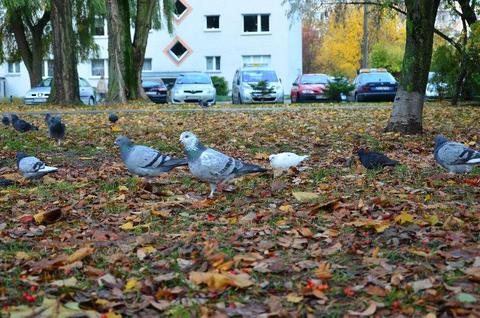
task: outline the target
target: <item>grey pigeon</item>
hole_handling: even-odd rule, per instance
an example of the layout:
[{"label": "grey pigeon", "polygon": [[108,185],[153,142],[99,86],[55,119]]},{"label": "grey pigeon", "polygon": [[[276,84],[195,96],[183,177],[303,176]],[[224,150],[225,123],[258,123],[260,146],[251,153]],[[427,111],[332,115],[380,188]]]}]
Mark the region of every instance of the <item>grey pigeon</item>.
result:
[{"label": "grey pigeon", "polygon": [[119,119],[117,115],[114,113],[110,113],[108,117],[108,119],[111,123],[115,124]]},{"label": "grey pigeon", "polygon": [[386,166],[395,166],[399,164],[399,161],[393,160],[389,158],[385,155],[381,153],[377,152],[367,152],[362,148],[357,151],[357,153],[363,166],[368,169],[375,169],[382,168]]},{"label": "grey pigeon", "polygon": [[27,179],[39,179],[47,174],[52,173],[58,171],[58,168],[47,166],[39,159],[33,156],[29,156],[22,152],[17,152],[16,157],[17,168],[23,176]]},{"label": "grey pigeon", "polygon": [[144,177],[155,177],[167,172],[178,166],[187,166],[187,159],[174,159],[167,155],[163,155],[156,150],[146,146],[138,145],[134,145],[131,140],[124,136],[118,136],[115,142],[120,148],[121,157],[128,170],[132,173]]},{"label": "grey pigeon", "polygon": [[213,197],[216,187],[234,178],[248,174],[266,172],[267,170],[259,166],[242,162],[213,149],[205,147],[200,141],[196,135],[187,131],[180,134],[180,141],[183,145],[187,156],[190,171],[196,178],[209,183],[211,191],[209,197]]},{"label": "grey pigeon", "polygon": [[59,145],[64,138],[66,129],[65,124],[61,122],[61,117],[57,116],[52,116],[48,113],[45,117],[45,121],[47,124],[49,132],[50,137],[56,140]]},{"label": "grey pigeon", "polygon": [[38,131],[38,127],[35,126],[29,123],[24,120],[20,119],[17,115],[13,114],[11,116],[12,124],[15,130],[16,130],[23,133],[24,132],[26,132],[34,130]]},{"label": "grey pigeon", "polygon": [[7,115],[3,115],[2,119],[2,123],[6,126],[9,126],[10,124],[10,119]]},{"label": "grey pigeon", "polygon": [[457,174],[458,173],[468,173],[472,171],[474,165],[480,164],[480,152],[472,149],[460,143],[451,141],[442,135],[437,135],[435,139],[434,157],[437,163],[451,173]]}]

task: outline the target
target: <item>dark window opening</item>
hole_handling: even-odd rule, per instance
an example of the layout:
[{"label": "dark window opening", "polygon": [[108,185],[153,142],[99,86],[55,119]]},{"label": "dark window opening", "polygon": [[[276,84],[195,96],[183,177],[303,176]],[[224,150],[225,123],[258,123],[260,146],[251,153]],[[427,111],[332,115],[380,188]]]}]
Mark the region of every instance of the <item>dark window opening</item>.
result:
[{"label": "dark window opening", "polygon": [[187,7],[179,0],[177,0],[175,3],[175,7],[174,11],[175,15],[180,16],[187,10]]},{"label": "dark window opening", "polygon": [[94,34],[97,36],[102,36],[106,35],[105,28],[104,18],[102,17],[96,17],[94,22],[95,32]]},{"label": "dark window opening", "polygon": [[258,19],[257,15],[244,15],[244,32],[258,32]]},{"label": "dark window opening", "polygon": [[220,28],[219,23],[220,16],[216,15],[217,16],[207,16],[206,19],[207,29],[218,29]]},{"label": "dark window opening", "polygon": [[177,59],[179,59],[187,52],[187,48],[180,43],[181,42],[176,42],[176,43],[170,50],[175,57],[176,55]]},{"label": "dark window opening", "polygon": [[261,31],[264,32],[269,32],[269,15],[261,15]]}]

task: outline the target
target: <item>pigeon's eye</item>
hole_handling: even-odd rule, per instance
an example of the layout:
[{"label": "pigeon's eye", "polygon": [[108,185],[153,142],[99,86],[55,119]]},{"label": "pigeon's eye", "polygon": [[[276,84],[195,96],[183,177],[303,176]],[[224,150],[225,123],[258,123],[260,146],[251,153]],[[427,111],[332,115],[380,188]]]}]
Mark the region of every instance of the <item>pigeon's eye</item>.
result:
[{"label": "pigeon's eye", "polygon": [[185,138],[189,138],[189,135],[186,135]]}]

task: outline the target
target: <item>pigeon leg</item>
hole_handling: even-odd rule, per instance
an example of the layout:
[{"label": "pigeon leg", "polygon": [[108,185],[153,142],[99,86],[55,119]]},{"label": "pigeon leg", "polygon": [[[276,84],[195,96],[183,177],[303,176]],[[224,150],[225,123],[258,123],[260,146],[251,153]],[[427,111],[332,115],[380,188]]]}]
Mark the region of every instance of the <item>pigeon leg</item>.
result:
[{"label": "pigeon leg", "polygon": [[217,185],[215,184],[210,184],[210,188],[211,190],[209,195],[208,198],[213,198],[215,191],[217,187]]}]

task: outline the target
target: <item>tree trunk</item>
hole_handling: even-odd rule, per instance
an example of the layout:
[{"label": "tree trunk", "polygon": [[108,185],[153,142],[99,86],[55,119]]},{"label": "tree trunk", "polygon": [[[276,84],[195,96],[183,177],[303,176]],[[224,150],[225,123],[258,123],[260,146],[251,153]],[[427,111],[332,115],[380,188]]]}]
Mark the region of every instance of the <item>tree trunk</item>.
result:
[{"label": "tree trunk", "polygon": [[461,60],[459,73],[455,85],[455,89],[454,94],[452,98],[451,105],[456,107],[459,99],[462,95],[464,83],[468,72],[467,68],[469,56],[467,51],[468,37],[468,33],[467,22],[466,18],[462,15],[463,37],[462,50],[460,51],[461,55]]},{"label": "tree trunk", "polygon": [[405,3],[407,10],[406,33],[406,45],[398,91],[394,101],[393,108],[389,122],[385,130],[388,131],[399,132],[403,134],[418,134],[423,132],[423,106],[425,93],[432,56],[434,27],[435,22],[440,0],[406,0]]},{"label": "tree trunk", "polygon": [[79,80],[77,68],[77,58],[74,34],[72,23],[72,13],[71,2],[68,0],[52,0],[51,4],[52,16],[53,43],[54,65],[54,77],[52,89],[50,96],[50,101],[56,104],[62,105],[71,104],[80,104]]},{"label": "tree trunk", "polygon": [[42,17],[36,25],[30,25],[29,28],[31,35],[31,47],[26,34],[26,29],[23,22],[23,17],[22,10],[20,7],[19,9],[9,10],[7,14],[12,31],[20,54],[29,74],[30,86],[34,87],[40,83],[42,79],[42,69],[44,53],[43,37],[44,29],[50,20],[50,11],[45,11]]},{"label": "tree trunk", "polygon": [[141,78],[145,54],[149,33],[152,23],[152,18],[158,1],[152,0],[138,0],[136,8],[135,31],[133,42],[131,41],[130,22],[130,9],[128,0],[107,0],[108,10],[109,46],[109,87],[107,101],[115,103],[125,103],[129,100],[134,100],[139,98],[148,99],[143,89]]},{"label": "tree trunk", "polygon": [[369,50],[368,46],[369,36],[368,19],[369,21],[368,12],[368,5],[366,2],[364,5],[363,33],[362,54],[362,59],[361,64],[362,68],[368,68],[369,62]]}]

